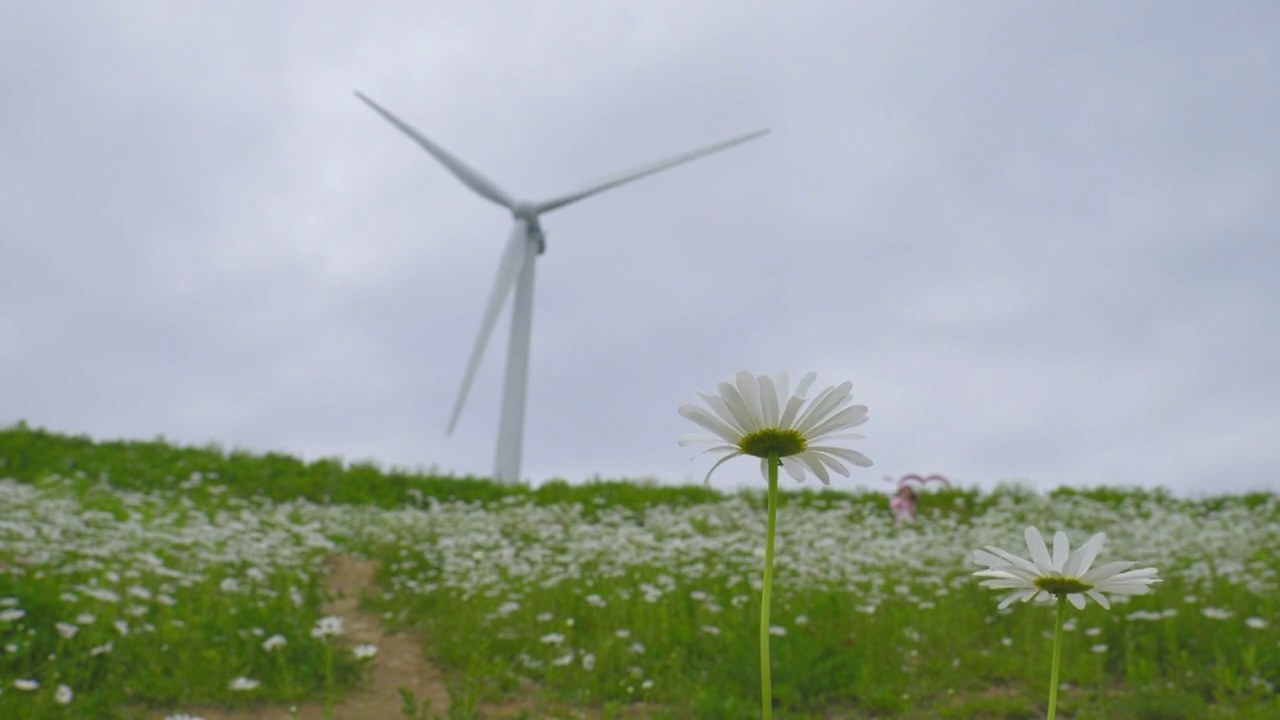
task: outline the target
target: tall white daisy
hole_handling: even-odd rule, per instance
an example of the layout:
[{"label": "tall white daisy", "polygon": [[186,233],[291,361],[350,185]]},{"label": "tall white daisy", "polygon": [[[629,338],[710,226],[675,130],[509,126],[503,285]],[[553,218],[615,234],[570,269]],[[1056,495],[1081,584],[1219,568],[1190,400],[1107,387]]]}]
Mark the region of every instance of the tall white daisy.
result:
[{"label": "tall white daisy", "polygon": [[973,553],[974,562],[987,568],[976,572],[975,576],[988,578],[979,584],[988,588],[1013,590],[1001,600],[999,608],[1004,608],[1016,600],[1045,602],[1064,597],[1078,609],[1084,609],[1086,595],[1109,610],[1111,605],[1104,593],[1129,596],[1149,593],[1151,583],[1160,582],[1155,568],[1129,569],[1138,563],[1131,561],[1116,561],[1092,568],[1105,540],[1105,533],[1098,533],[1072,553],[1066,533],[1060,531],[1055,534],[1052,556],[1039,530],[1029,526],[1024,533],[1031,559],[1028,560],[990,545]]},{"label": "tall white daisy", "polygon": [[707,474],[706,483],[717,468],[732,458],[747,455],[761,458],[761,471],[768,484],[764,568],[761,592],[760,641],[762,720],[772,719],[770,634],[777,627],[770,624],[771,591],[778,499],[778,468],[783,466],[797,482],[803,482],[808,471],[814,473],[826,486],[830,481],[829,469],[849,477],[845,462],[867,467],[873,463],[862,453],[825,443],[841,439],[862,439],[862,435],[840,433],[867,421],[866,405],[849,406],[851,382],[822,390],[810,403],[805,396],[817,375],[808,373],[791,395],[788,375],[784,372],[772,378],[740,370],[733,378],[718,385],[718,395],[698,393],[708,407],[681,405],[678,413],[714,434],[683,437],[679,444],[708,443],[714,445],[706,451],[724,453]]},{"label": "tall white daisy", "polygon": [[706,483],[720,465],[733,458],[745,455],[761,458],[761,473],[768,478],[768,459],[771,455],[779,459],[783,468],[798,482],[804,482],[807,470],[817,476],[824,485],[830,482],[829,470],[849,477],[845,462],[868,468],[873,462],[861,452],[831,445],[830,441],[862,439],[860,434],[839,432],[861,425],[868,419],[866,405],[849,405],[852,382],[823,389],[808,403],[806,395],[817,375],[808,373],[791,395],[788,374],[783,372],[772,377],[740,371],[729,380],[719,383],[716,394],[698,393],[707,406],[683,405],[678,413],[714,434],[685,436],[679,445],[710,443],[714,446],[705,451],[726,453],[707,472]]}]

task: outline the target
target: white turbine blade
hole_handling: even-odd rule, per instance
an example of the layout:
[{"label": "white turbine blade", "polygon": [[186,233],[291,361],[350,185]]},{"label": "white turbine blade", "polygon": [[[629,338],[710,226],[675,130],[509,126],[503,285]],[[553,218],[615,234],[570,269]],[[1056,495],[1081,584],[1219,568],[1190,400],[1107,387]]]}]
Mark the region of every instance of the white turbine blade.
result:
[{"label": "white turbine blade", "polygon": [[768,128],[757,131],[636,168],[598,180],[578,190],[538,203],[536,209],[539,213],[551,211],[598,193],[661,171],[674,167],[755,139],[769,133]]},{"label": "white turbine blade", "polygon": [[509,209],[514,208],[514,200],[494,183],[427,138],[411,126],[404,122],[358,91],[354,91],[356,95],[376,112],[407,135],[444,165],[461,181],[481,196]]},{"label": "white turbine blade", "polygon": [[499,265],[495,281],[481,324],[478,336],[470,358],[464,379],[449,423],[448,434],[453,432],[472,385],[482,357],[495,325],[499,314],[518,277],[520,271],[530,250],[529,245],[527,223],[523,220],[517,220]]}]

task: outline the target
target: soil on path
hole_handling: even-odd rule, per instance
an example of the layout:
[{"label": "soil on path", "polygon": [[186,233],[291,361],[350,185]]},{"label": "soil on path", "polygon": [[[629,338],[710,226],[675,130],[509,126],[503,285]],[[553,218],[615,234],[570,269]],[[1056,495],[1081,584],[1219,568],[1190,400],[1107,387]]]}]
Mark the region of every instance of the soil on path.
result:
[{"label": "soil on path", "polygon": [[[418,704],[430,699],[429,717],[448,718],[449,698],[441,671],[425,659],[426,636],[413,632],[386,633],[381,616],[358,609],[362,593],[377,595],[382,590],[373,581],[377,568],[375,562],[347,556],[335,556],[329,560],[330,572],[326,579],[327,588],[334,599],[323,608],[324,614],[342,617],[345,633],[337,639],[346,647],[368,643],[379,647],[369,672],[369,682],[365,688],[348,691],[327,717],[323,701],[313,701],[297,706],[295,714],[288,705],[265,705],[236,710],[207,707],[190,707],[180,710],[192,717],[207,720],[392,720],[404,720],[403,701],[398,689],[407,688],[413,693]],[[500,704],[484,704],[478,709],[481,718],[509,718],[591,720],[600,717],[600,711],[570,708],[557,703],[542,707],[531,695]],[[629,720],[650,717],[654,708],[639,703],[623,709],[619,717]],[[175,710],[147,712],[147,717],[162,720],[179,712]]]},{"label": "soil on path", "polygon": [[[352,557],[338,556],[331,559],[327,585],[334,600],[324,607],[324,613],[342,617],[345,633],[338,639],[343,646],[371,643],[379,648],[373,660],[367,688],[348,691],[333,709],[331,720],[403,720],[403,701],[398,688],[406,688],[412,691],[418,703],[431,699],[430,712],[446,718],[449,700],[441,672],[427,661],[424,656],[425,638],[417,633],[405,632],[387,633],[378,615],[360,610],[358,606],[362,592],[375,594],[381,590],[372,581],[377,568],[375,563]],[[184,711],[191,716],[214,720],[325,720],[324,702],[314,701],[297,706],[296,716],[287,705],[257,707],[244,710],[228,710],[213,708],[191,708]],[[157,712],[152,715],[158,720],[163,720],[174,712]]]}]

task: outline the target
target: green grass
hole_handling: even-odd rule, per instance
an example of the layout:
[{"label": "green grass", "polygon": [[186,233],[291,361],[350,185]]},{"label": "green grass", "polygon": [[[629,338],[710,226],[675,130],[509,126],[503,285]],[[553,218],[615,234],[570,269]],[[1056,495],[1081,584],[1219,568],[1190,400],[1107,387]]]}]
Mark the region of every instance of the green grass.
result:
[{"label": "green grass", "polygon": [[[322,561],[339,551],[379,559],[384,594],[365,601],[392,624],[424,629],[457,699],[498,700],[522,693],[532,680],[545,700],[594,707],[602,717],[642,700],[670,719],[758,717],[758,588],[764,527],[763,494],[609,481],[505,487],[483,479],[437,477],[332,460],[305,463],[283,455],[176,447],[162,441],[96,443],[19,426],[1,432],[0,494],[0,618],[0,718],[127,718],[126,706],[180,710],[193,704],[288,703],[347,691],[359,682],[361,663],[309,633],[320,618]],[[958,490],[925,495],[921,525],[895,530],[878,480],[849,485],[855,492],[785,491],[780,508],[773,620],[783,633],[772,638],[776,717],[1025,718],[1044,712],[1053,611],[1022,604],[997,612],[998,594],[978,587],[965,553],[988,543],[1018,551],[1024,526],[1066,530],[1077,544],[1097,530],[1109,533],[1104,559],[1126,558],[1157,566],[1164,580],[1152,593],[1106,611],[1094,605],[1071,612],[1063,659],[1062,718],[1273,717],[1279,715],[1280,645],[1275,604],[1280,584],[1280,500],[1267,493],[1186,501],[1162,491],[1111,488],[1038,494],[1013,486],[986,493]],[[261,682],[252,692],[228,689],[237,676]],[[59,683],[76,693],[66,706],[53,700]],[[14,688],[17,678],[41,682],[34,692]],[[264,651],[264,639],[279,633],[287,643]],[[63,637],[57,623],[76,624],[75,636]],[[1205,615],[1206,608],[1230,613],[1224,620]]]}]

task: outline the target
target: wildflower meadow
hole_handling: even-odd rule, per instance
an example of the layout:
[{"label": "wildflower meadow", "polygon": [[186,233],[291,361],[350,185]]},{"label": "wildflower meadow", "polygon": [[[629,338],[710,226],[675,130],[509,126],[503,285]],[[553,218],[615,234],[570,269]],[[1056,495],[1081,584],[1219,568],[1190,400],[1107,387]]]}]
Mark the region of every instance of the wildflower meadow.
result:
[{"label": "wildflower meadow", "polygon": [[[948,488],[921,494],[918,521],[895,526],[880,474],[858,467],[824,487],[810,464],[800,485],[782,457],[763,480],[759,461],[734,459],[717,468],[711,486],[676,487],[621,480],[515,486],[331,459],[307,463],[287,456],[149,442],[96,442],[17,425],[0,432],[0,719],[358,717],[344,706],[376,691],[391,666],[392,637],[436,674],[448,695],[428,704],[423,688],[404,682],[393,718],[761,718],[762,668],[770,671],[768,709],[775,718],[1096,718],[1109,720],[1280,717],[1280,616],[1280,501],[1272,493],[1181,499],[1162,491],[1116,488],[1038,492],[1010,483],[989,492]],[[381,635],[333,611],[335,559],[368,564],[370,576],[343,593]],[[761,613],[767,536],[772,544],[771,609]],[[728,492],[715,485],[735,473],[755,489]],[[761,668],[762,630],[770,654]]]}]

